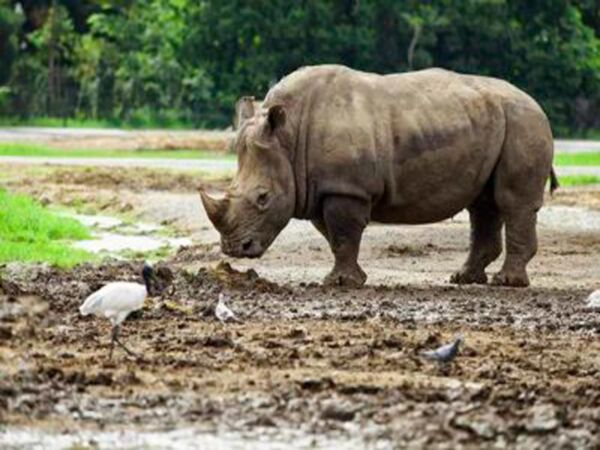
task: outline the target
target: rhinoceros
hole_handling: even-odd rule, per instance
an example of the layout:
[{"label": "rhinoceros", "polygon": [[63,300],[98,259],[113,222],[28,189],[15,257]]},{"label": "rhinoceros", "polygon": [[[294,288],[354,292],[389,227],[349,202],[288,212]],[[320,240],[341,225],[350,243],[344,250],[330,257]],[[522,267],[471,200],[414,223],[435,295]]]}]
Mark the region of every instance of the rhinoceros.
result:
[{"label": "rhinoceros", "polygon": [[502,228],[505,227],[506,255],[502,268],[492,279],[494,285],[529,286],[526,266],[537,251],[536,216],[543,202],[545,185],[549,177],[552,191],[558,185],[553,168],[553,138],[549,122],[541,107],[528,95],[507,82],[492,78],[461,74],[437,68],[399,74],[381,75],[358,71],[339,65],[321,65],[302,68],[291,73],[270,89],[260,110],[241,125],[235,143],[238,160],[238,171],[223,198],[210,197],[203,189],[200,193],[207,215],[220,234],[222,252],[235,257],[260,257],[291,218],[308,219],[327,240],[334,255],[334,267],[324,280],[326,284],[358,286],[366,282],[366,275],[357,261],[362,233],[370,221],[391,224],[425,224],[447,219],[466,208],[470,216],[470,250],[465,263],[449,280],[454,283],[487,283],[486,269],[502,252]]}]

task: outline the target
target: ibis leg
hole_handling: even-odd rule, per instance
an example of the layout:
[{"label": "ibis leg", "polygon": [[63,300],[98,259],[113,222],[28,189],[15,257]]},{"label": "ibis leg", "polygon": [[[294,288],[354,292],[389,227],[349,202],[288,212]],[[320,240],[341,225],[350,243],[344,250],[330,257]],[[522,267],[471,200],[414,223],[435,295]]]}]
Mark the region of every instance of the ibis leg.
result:
[{"label": "ibis leg", "polygon": [[[118,325],[113,328],[113,331],[112,344],[114,347],[114,343],[115,343],[121,347],[127,354],[136,358],[139,358],[139,355],[138,355],[129,349],[119,340],[118,335],[119,327]],[[112,345],[111,347],[111,353],[112,355]]]},{"label": "ibis leg", "polygon": [[112,330],[111,337],[110,347],[109,356],[109,360],[112,360],[112,357],[115,343],[117,338],[118,330],[118,325],[114,325]]}]

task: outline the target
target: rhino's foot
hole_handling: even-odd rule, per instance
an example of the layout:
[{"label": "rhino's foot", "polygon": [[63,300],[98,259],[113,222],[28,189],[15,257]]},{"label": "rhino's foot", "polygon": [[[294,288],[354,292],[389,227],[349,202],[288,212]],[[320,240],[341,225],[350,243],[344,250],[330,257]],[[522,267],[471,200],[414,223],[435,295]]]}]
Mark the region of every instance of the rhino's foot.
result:
[{"label": "rhino's foot", "polygon": [[487,284],[487,276],[484,271],[476,271],[461,269],[453,274],[450,278],[450,283],[457,284]]},{"label": "rhino's foot", "polygon": [[529,279],[527,275],[524,271],[515,272],[507,271],[503,269],[492,278],[491,284],[497,286],[520,287],[526,287],[530,285]]},{"label": "rhino's foot", "polygon": [[366,282],[367,276],[363,270],[357,266],[355,268],[349,269],[341,269],[335,268],[324,278],[323,284],[327,286],[335,286],[358,287],[362,286]]}]

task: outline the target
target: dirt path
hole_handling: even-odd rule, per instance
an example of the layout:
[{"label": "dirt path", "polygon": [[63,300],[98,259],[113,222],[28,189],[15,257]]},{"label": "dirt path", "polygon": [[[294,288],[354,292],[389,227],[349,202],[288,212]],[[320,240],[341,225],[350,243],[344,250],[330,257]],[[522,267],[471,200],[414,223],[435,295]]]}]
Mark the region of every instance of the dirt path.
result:
[{"label": "dirt path", "polygon": [[[77,307],[85,296],[112,279],[136,279],[141,262],[116,263],[64,272],[46,268],[5,268],[1,279],[0,314],[0,420],[14,430],[35,428],[43,442],[50,430],[91,435],[100,446],[110,447],[104,434],[116,430],[194,430],[205,435],[183,438],[183,445],[209,445],[208,437],[219,437],[224,448],[242,448],[267,436],[288,446],[307,449],[314,438],[318,447],[383,448],[411,445],[415,448],[598,448],[600,436],[600,311],[586,310],[583,299],[592,289],[600,288],[600,188],[560,190],[540,217],[540,252],[531,266],[532,288],[453,287],[446,281],[466,256],[468,225],[463,216],[439,224],[409,227],[370,226],[366,232],[360,260],[369,277],[369,285],[359,290],[327,289],[317,284],[333,262],[323,238],[305,222],[292,222],[262,259],[249,261],[227,260],[218,251],[218,237],[205,217],[195,193],[188,192],[194,180],[172,178],[172,187],[164,179],[122,172],[102,175],[51,173],[24,182],[14,181],[10,187],[65,204],[115,198],[132,213],[152,222],[165,221],[189,233],[198,243],[159,265],[161,283],[145,309],[126,322],[122,331],[128,345],[144,354],[144,362],[134,362],[119,352],[113,363],[106,360],[109,331],[106,321],[79,317]],[[419,352],[446,342],[460,332],[466,343],[455,363],[441,369],[420,359]],[[219,291],[231,296],[230,305],[245,321],[240,325],[223,326],[212,320],[211,309]],[[0,433],[0,447],[17,434]]]}]

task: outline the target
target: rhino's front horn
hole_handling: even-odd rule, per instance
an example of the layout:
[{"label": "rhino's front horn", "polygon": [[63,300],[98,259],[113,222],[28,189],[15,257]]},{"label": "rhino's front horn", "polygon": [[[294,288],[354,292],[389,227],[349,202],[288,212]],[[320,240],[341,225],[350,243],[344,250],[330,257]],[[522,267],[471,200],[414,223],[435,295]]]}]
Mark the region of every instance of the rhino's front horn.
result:
[{"label": "rhino's front horn", "polygon": [[221,228],[228,204],[227,198],[220,199],[215,199],[208,195],[203,189],[199,189],[201,200],[208,216],[210,220],[217,229]]}]

